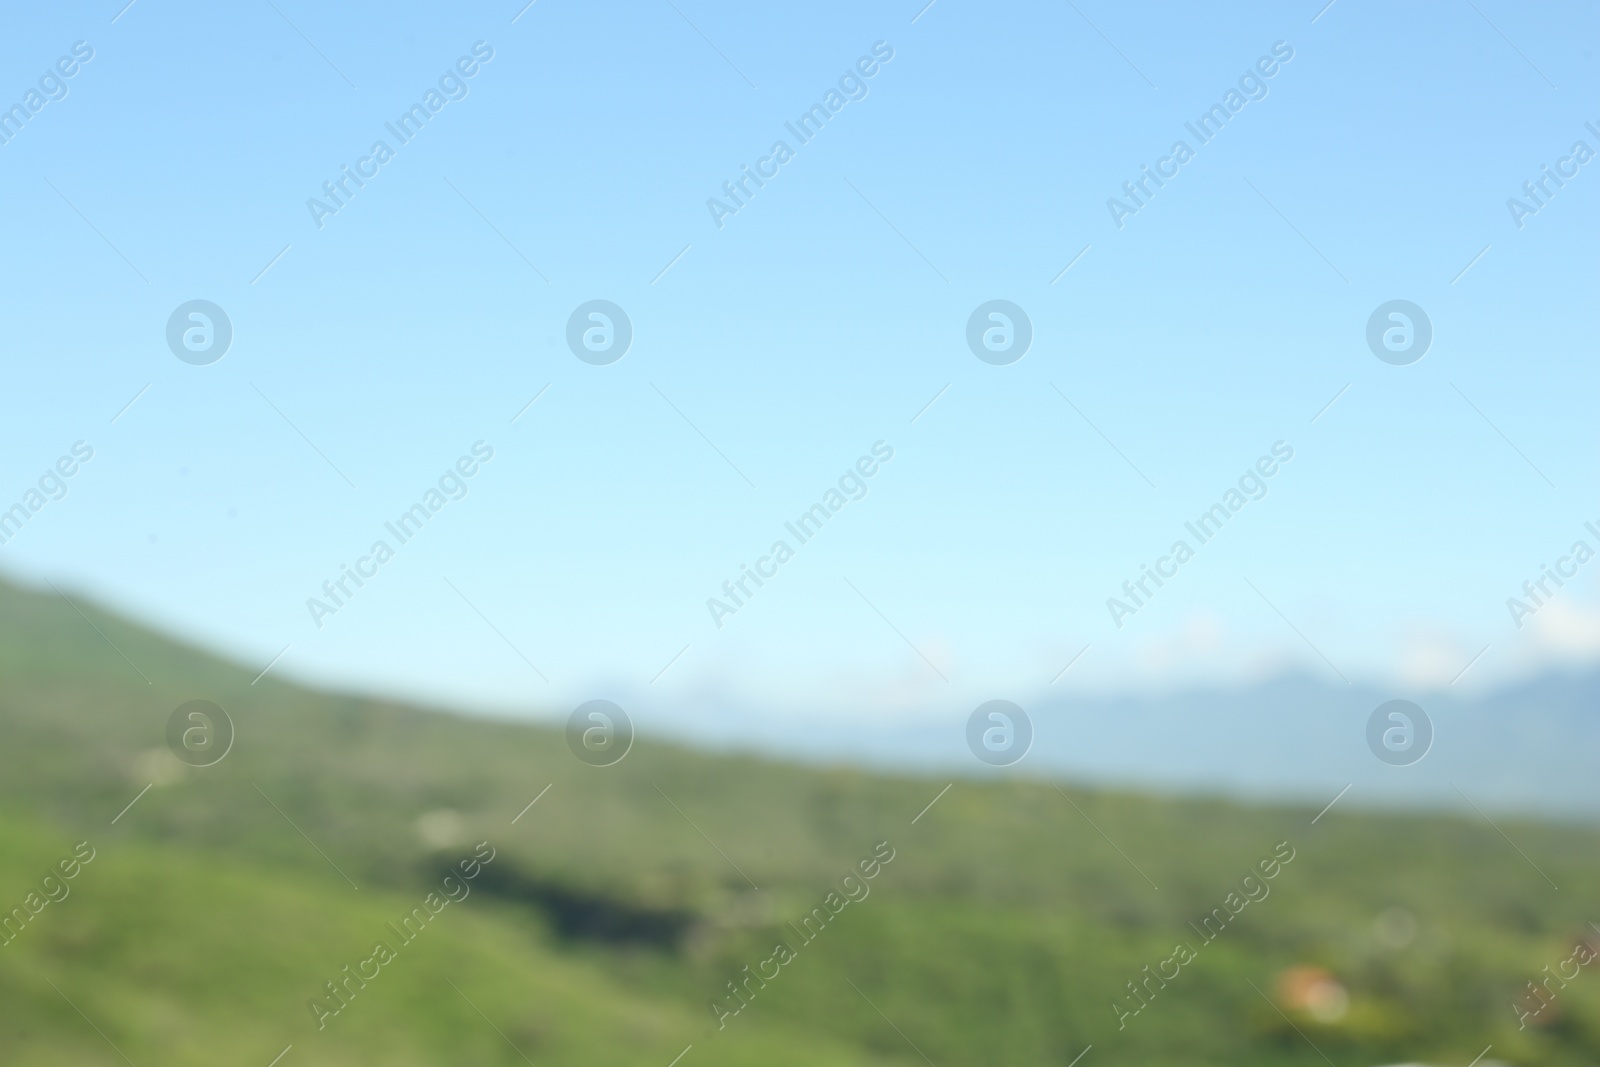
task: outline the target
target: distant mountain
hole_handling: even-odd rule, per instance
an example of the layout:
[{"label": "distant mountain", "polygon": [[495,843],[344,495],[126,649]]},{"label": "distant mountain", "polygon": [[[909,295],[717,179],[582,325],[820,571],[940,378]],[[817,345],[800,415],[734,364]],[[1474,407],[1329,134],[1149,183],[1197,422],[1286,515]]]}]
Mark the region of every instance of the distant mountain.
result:
[{"label": "distant mountain", "polygon": [[[1343,803],[1359,806],[1450,808],[1534,813],[1547,817],[1592,819],[1600,815],[1600,789],[1594,763],[1600,748],[1600,671],[1553,674],[1487,694],[1463,698],[1452,692],[1404,692],[1335,684],[1298,674],[1239,689],[1195,689],[1159,696],[1018,696],[1036,731],[1032,749],[1009,773],[1179,794],[1208,793],[1261,800],[1325,803],[1349,784]],[[746,707],[701,707],[690,717],[685,736],[705,744],[731,745],[821,763],[845,762],[889,770],[981,776],[990,773],[966,748],[965,727],[971,708],[952,708],[942,716],[887,720],[866,708],[847,715],[815,717],[801,727],[792,719],[764,720]],[[1392,766],[1375,758],[1366,741],[1368,719],[1380,704],[1409,698],[1426,712],[1434,730],[1431,750],[1412,766]]]}]

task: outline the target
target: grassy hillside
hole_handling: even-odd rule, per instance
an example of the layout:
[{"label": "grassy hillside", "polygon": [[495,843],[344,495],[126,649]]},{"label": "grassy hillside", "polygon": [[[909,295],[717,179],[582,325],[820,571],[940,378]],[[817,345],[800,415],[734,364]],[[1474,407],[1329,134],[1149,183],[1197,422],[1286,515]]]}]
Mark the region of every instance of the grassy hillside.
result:
[{"label": "grassy hillside", "polygon": [[[0,909],[18,906],[84,840],[96,857],[0,951],[0,1062],[7,1064],[266,1064],[292,1043],[281,1064],[632,1064],[665,1067],[691,1043],[680,1067],[714,1063],[845,1064],[1068,1063],[1093,1044],[1082,1063],[1371,1064],[1408,1061],[1466,1064],[1492,1043],[1488,1059],[1520,1064],[1591,1064],[1600,1048],[1600,980],[1585,966],[1522,1031],[1512,1001],[1585,936],[1600,944],[1600,834],[1590,827],[1472,818],[1364,814],[1346,801],[1312,825],[1313,810],[1148,798],[1031,781],[959,782],[913,823],[949,780],[890,777],[701,754],[642,738],[620,765],[592,769],[571,756],[559,732],[296,688],[170,642],[86,604],[0,586]],[[213,768],[189,768],[168,754],[163,736],[172,708],[197,697],[222,704],[238,728],[232,752]],[[389,931],[482,841],[495,856],[409,945]],[[309,1003],[382,940],[395,955],[321,1029]],[[1291,968],[1319,967],[1349,998],[1318,1017],[1290,988]],[[1139,1013],[1126,984],[1164,967],[1182,943],[1194,954]],[[1250,892],[1269,894],[1232,915],[1225,899],[1273,851],[1294,857]],[[1197,927],[1217,907],[1229,921],[1212,942]],[[876,877],[842,881],[877,853]]]}]

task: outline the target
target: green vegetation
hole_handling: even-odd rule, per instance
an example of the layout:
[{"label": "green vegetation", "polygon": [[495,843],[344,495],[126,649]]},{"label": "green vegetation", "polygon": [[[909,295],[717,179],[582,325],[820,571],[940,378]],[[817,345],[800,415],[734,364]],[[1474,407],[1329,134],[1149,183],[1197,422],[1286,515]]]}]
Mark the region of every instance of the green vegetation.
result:
[{"label": "green vegetation", "polygon": [[[1600,944],[1600,836],[1593,827],[1495,819],[1559,891],[1479,816],[1364,814],[1350,797],[1312,826],[1315,810],[1138,796],[1028,780],[958,781],[915,825],[911,822],[950,780],[802,768],[641,740],[622,764],[597,770],[574,759],[557,729],[482,720],[293,686],[189,649],[77,601],[0,586],[0,908],[16,907],[83,840],[97,855],[0,953],[0,1062],[9,1066],[266,1064],[292,1043],[280,1065],[607,1064],[665,1067],[692,1043],[681,1064],[1068,1064],[1092,1043],[1081,1064],[1466,1064],[1492,1043],[1489,1059],[1519,1064],[1590,1064],[1600,1037],[1600,965],[1585,967],[1523,1031],[1512,1002],[1585,936]],[[308,1002],[374,949],[481,840],[496,859],[320,1031]],[[165,722],[176,705],[198,697],[222,704],[238,728],[232,753],[212,768],[187,768],[165,750]],[[1210,944],[1193,929],[1282,841],[1295,856]],[[883,841],[895,856],[809,944],[793,928]],[[1181,943],[1198,953],[1122,1030],[1112,1005]],[[1321,1019],[1285,991],[1290,967],[1320,967],[1348,993],[1348,1006]],[[710,1006],[782,941],[794,955],[720,1030]]]}]

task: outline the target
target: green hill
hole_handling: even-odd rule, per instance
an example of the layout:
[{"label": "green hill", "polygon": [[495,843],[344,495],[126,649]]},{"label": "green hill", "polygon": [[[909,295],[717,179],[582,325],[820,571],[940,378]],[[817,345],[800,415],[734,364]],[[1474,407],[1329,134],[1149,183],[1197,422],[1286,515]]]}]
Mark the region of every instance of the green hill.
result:
[{"label": "green hill", "polygon": [[[180,645],[73,598],[0,586],[0,907],[14,915],[0,950],[0,1064],[219,1064],[307,1064],[622,1064],[658,1067],[717,1064],[1055,1064],[1141,1063],[1361,1065],[1407,1061],[1465,1065],[1479,1055],[1516,1064],[1592,1064],[1600,1040],[1600,967],[1581,965],[1523,1030],[1513,1005],[1588,938],[1600,946],[1600,836],[1591,825],[1362,812],[1346,800],[1313,825],[1316,810],[1140,796],[1025,780],[959,781],[923,813],[950,780],[802,768],[755,758],[707,755],[643,737],[619,765],[594,769],[572,757],[560,732],[297,687]],[[232,751],[214,767],[186,767],[164,745],[168,715],[193,698],[220,703],[238,728]],[[81,841],[95,856],[68,881],[60,872]],[[493,853],[467,880],[459,864]]]}]

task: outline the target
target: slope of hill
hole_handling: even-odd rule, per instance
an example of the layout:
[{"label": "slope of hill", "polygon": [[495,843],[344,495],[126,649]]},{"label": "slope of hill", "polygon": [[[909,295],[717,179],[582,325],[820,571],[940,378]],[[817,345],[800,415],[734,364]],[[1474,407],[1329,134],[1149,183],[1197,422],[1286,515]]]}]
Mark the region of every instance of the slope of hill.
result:
[{"label": "slope of hill", "polygon": [[[235,1063],[330,1064],[670,1063],[699,1064],[1007,1063],[1082,1062],[1260,1064],[1467,1063],[1485,1050],[1507,1063],[1588,1064],[1600,1046],[1600,981],[1581,966],[1521,1028],[1515,1006],[1585,938],[1600,944],[1600,859],[1593,827],[1473,816],[1407,815],[1150,797],[1018,779],[970,781],[807,768],[641,740],[619,765],[595,769],[574,759],[559,731],[304,689],[204,655],[74,599],[0,586],[0,907],[24,910],[0,953],[0,1063]],[[193,698],[227,708],[238,734],[225,760],[201,769],[178,762],[164,746],[168,715]],[[95,853],[71,881],[44,878],[82,841]],[[419,907],[426,929],[408,941],[401,920]],[[468,881],[459,865],[492,852]]]}]

